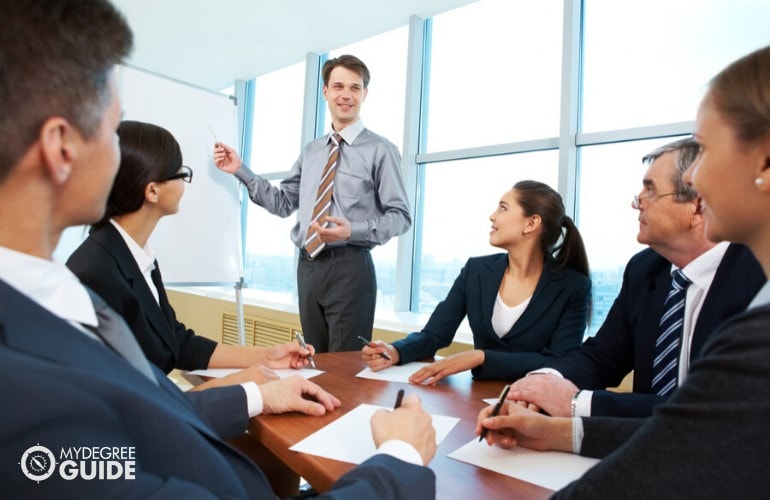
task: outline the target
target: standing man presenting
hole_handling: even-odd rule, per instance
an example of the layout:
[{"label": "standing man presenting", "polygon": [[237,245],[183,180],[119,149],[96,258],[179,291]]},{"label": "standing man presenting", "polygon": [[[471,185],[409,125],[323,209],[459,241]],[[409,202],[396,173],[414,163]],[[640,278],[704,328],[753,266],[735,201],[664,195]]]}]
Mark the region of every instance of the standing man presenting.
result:
[{"label": "standing man presenting", "polygon": [[373,262],[369,250],[405,232],[411,225],[409,206],[400,171],[400,156],[396,145],[365,128],[359,115],[361,106],[367,96],[370,73],[365,64],[355,56],[343,55],[325,62],[322,71],[323,91],[332,119],[332,132],[307,144],[286,178],[276,187],[247,168],[233,148],[217,142],[214,152],[214,164],[222,170],[233,174],[247,187],[251,200],[275,215],[286,217],[298,210],[297,222],[291,232],[291,238],[300,250],[297,274],[301,325],[306,339],[319,353],[360,349],[359,335],[371,339],[376,298],[376,280]]}]

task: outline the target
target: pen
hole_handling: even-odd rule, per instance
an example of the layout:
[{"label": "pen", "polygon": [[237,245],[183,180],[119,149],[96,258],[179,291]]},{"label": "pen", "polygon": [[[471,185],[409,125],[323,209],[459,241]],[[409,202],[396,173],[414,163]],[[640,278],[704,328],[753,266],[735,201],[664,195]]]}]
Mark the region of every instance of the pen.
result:
[{"label": "pen", "polygon": [[[494,417],[497,416],[501,408],[510,389],[510,385],[506,385],[502,390],[500,394],[497,402],[492,411],[490,417]],[[486,435],[488,431],[488,428],[483,428],[479,438],[479,442],[483,440]]]},{"label": "pen", "polygon": [[[367,347],[370,345],[370,341],[369,341],[365,338],[361,336],[357,336]],[[383,358],[389,361],[391,361],[391,359],[386,353],[382,352],[378,354]]]},{"label": "pen", "polygon": [[399,408],[401,405],[404,395],[404,390],[400,389],[398,392],[396,400],[394,407],[394,410]]},{"label": "pen", "polygon": [[219,146],[220,144],[220,143],[216,134],[214,131],[214,130],[210,123],[208,125],[211,132],[215,139],[215,145]]},{"label": "pen", "polygon": [[[303,336],[298,332],[294,332],[295,336],[297,340],[302,348],[307,350],[307,347],[304,340]],[[308,359],[310,363],[313,368],[317,368],[311,355],[308,355]]]}]

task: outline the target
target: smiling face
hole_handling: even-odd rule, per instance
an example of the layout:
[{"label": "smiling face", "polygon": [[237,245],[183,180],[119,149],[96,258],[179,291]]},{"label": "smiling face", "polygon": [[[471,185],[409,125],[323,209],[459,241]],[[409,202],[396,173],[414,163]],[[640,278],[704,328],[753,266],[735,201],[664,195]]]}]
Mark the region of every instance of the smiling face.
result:
[{"label": "smiling face", "polygon": [[496,209],[489,217],[492,224],[489,241],[492,246],[507,249],[519,243],[522,239],[523,235],[531,233],[535,228],[535,218],[539,218],[539,216],[526,216],[523,209],[519,203],[516,194],[516,190],[513,189],[506,192],[501,198]]},{"label": "smiling face", "polygon": [[337,66],[330,73],[327,85],[323,87],[323,93],[328,105],[334,127],[338,132],[347,126],[359,119],[361,105],[365,100],[368,91],[364,86],[364,82],[361,75],[342,66]]},{"label": "smiling face", "polygon": [[746,243],[750,241],[757,217],[766,217],[752,201],[758,190],[754,180],[762,175],[765,159],[760,147],[742,144],[736,137],[735,133],[707,96],[701,104],[697,115],[694,137],[700,148],[698,156],[684,177],[685,181],[692,183],[702,198],[703,211],[707,237],[714,242],[724,240]]}]

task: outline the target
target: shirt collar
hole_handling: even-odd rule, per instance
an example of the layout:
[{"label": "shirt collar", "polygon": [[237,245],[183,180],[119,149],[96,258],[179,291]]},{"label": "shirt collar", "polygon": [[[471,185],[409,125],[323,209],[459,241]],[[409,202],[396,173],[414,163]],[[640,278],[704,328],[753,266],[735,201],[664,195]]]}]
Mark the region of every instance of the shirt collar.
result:
[{"label": "shirt collar", "polygon": [[65,320],[92,326],[97,326],[98,322],[93,304],[88,292],[78,279],[67,267],[60,263],[35,257],[6,248],[0,247],[0,278],[17,290],[53,314]]},{"label": "shirt collar", "polygon": [[[716,245],[696,258],[681,269],[684,274],[694,285],[703,290],[708,289],[727,249],[730,244],[727,242],[721,242]],[[673,273],[678,267],[672,264],[671,272]]]},{"label": "shirt collar", "polygon": [[110,219],[110,223],[115,227],[123,239],[142,273],[150,273],[155,267],[155,259],[154,252],[149,242],[143,247],[140,247],[138,243],[113,219]]},{"label": "shirt collar", "polygon": [[[360,118],[339,132],[346,144],[351,145],[364,129],[365,128],[363,122],[361,118]],[[331,139],[331,135],[335,133],[334,130],[331,131],[327,139],[327,143]]]}]

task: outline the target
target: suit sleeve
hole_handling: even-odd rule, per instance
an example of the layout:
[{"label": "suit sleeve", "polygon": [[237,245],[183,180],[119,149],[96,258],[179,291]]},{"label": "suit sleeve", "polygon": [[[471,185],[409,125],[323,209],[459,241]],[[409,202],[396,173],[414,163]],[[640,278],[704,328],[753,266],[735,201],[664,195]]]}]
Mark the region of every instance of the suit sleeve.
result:
[{"label": "suit sleeve", "polygon": [[346,499],[353,500],[375,498],[382,500],[411,498],[416,499],[422,499],[435,498],[436,477],[432,470],[427,467],[412,465],[387,455],[379,454],[369,459],[340,478],[334,485],[332,489],[317,498],[330,499]]},{"label": "suit sleeve", "polygon": [[399,352],[400,360],[399,365],[422,359],[433,357],[437,350],[450,345],[460,324],[467,314],[466,295],[466,284],[469,264],[466,263],[450,290],[446,298],[441,302],[437,306],[423,330],[409,334],[406,338],[395,341],[393,345]]},{"label": "suit sleeve", "polygon": [[239,385],[234,386],[218,387],[200,391],[189,391],[184,394],[196,408],[219,437],[226,440],[243,434],[247,429],[249,418],[245,390]]},{"label": "suit sleeve", "polygon": [[635,393],[621,393],[605,390],[593,391],[591,402],[591,416],[611,416],[641,418],[647,417],[651,415],[654,408],[658,405],[666,401],[666,397],[655,394]]},{"label": "suit sleeve", "polygon": [[553,358],[545,365],[555,369],[581,389],[601,389],[617,386],[633,368],[633,357],[634,349],[632,325],[628,316],[629,300],[628,266],[624,274],[620,293],[614,302],[604,322],[594,337],[587,338],[580,348],[560,358]]},{"label": "suit sleeve", "polygon": [[584,435],[580,452],[581,456],[596,458],[603,458],[619,447],[629,439],[644,423],[644,419],[628,418],[594,417],[582,417]]},{"label": "suit sleeve", "polygon": [[580,346],[585,331],[591,295],[591,281],[586,278],[581,280],[571,289],[571,295],[559,319],[557,328],[552,332],[543,330],[542,335],[549,335],[550,339],[540,352],[520,352],[516,353],[484,349],[485,360],[481,366],[473,369],[473,377],[480,379],[492,379],[515,380],[524,376],[529,372],[547,365],[553,357],[567,354]]}]

